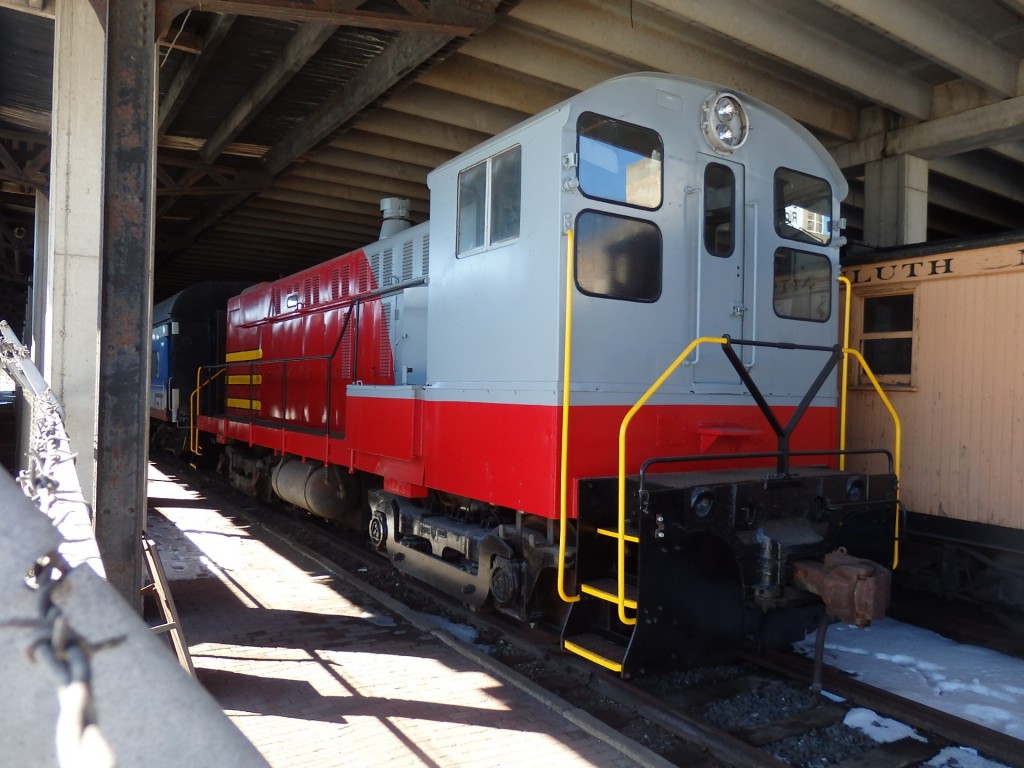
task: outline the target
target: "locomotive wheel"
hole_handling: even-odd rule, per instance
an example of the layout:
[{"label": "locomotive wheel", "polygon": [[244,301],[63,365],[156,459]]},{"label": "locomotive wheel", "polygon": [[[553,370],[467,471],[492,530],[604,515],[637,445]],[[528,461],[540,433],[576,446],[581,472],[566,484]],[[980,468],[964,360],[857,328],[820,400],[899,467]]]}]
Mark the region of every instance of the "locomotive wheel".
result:
[{"label": "locomotive wheel", "polygon": [[520,593],[520,579],[514,567],[502,566],[496,566],[490,575],[490,591],[497,606],[504,606],[513,602]]}]

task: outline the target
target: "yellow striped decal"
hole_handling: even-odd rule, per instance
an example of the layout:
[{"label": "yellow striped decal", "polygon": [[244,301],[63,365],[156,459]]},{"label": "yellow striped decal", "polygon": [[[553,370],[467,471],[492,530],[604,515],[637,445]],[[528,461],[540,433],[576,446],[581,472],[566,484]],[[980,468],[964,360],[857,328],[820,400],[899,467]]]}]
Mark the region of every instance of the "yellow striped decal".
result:
[{"label": "yellow striped decal", "polygon": [[262,383],[262,376],[257,374],[258,375],[230,375],[226,378],[229,385],[233,384],[238,385],[258,385]]},{"label": "yellow striped decal", "polygon": [[224,361],[228,363],[237,362],[243,362],[247,361],[258,360],[262,358],[262,349],[256,349],[252,350],[247,350],[236,352],[227,353]]},{"label": "yellow striped decal", "polygon": [[237,398],[227,398],[226,405],[230,408],[236,408],[257,411],[261,410],[261,401]]}]

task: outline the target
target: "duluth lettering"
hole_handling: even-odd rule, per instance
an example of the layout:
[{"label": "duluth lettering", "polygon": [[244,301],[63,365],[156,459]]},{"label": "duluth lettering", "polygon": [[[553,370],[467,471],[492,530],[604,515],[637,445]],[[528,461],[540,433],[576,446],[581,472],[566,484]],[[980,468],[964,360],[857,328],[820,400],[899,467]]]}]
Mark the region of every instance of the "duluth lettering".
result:
[{"label": "duluth lettering", "polygon": [[855,268],[844,271],[844,275],[854,284],[863,284],[875,282],[883,282],[898,279],[909,279],[942,275],[953,274],[952,265],[953,257],[926,261],[905,262],[901,264],[885,264]]}]

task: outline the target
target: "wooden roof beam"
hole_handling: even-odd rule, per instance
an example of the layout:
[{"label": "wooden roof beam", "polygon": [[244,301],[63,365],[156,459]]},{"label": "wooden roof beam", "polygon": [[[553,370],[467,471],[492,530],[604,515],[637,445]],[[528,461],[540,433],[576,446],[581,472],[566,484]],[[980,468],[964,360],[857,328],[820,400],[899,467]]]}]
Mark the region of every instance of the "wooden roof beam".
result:
[{"label": "wooden roof beam", "polygon": [[215,53],[226,37],[237,17],[232,15],[224,15],[217,18],[213,23],[202,41],[202,53],[195,57],[185,60],[177,72],[160,105],[157,120],[157,140],[166,134],[171,124],[183,106],[189,94],[198,82],[202,74],[212,63]]},{"label": "wooden roof beam", "polygon": [[241,132],[271,101],[319,50],[337,29],[337,25],[310,22],[301,26],[287,43],[281,54],[263,73],[258,81],[238,102],[227,117],[211,134],[199,153],[202,163],[212,163]]},{"label": "wooden roof beam", "polygon": [[486,27],[493,18],[493,7],[497,4],[491,0],[434,0],[428,8],[417,1],[407,1],[402,7],[412,12],[404,14],[369,11],[358,8],[364,0],[305,0],[301,2],[284,0],[172,0],[169,4],[179,13],[189,8],[200,8],[204,11],[290,21],[328,23],[338,25],[404,32],[434,32],[454,37],[469,36]]},{"label": "wooden roof beam", "polygon": [[270,150],[264,158],[264,165],[270,174],[277,175],[305,153],[330,137],[343,125],[351,120],[448,43],[452,39],[444,33],[404,33],[397,36],[384,52],[370,61],[348,84],[334,93],[290,134]]}]

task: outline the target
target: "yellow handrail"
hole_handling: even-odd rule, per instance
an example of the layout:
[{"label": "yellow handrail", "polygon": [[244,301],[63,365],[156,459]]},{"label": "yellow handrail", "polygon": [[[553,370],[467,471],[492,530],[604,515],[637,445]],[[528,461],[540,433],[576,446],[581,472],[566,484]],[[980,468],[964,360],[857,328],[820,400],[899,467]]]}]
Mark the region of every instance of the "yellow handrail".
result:
[{"label": "yellow handrail", "polygon": [[196,415],[199,409],[200,395],[201,391],[213,381],[226,372],[226,368],[223,368],[208,378],[205,382],[201,382],[201,377],[202,369],[198,368],[196,375],[196,387],[190,395],[190,431],[189,435],[190,441],[189,445],[191,453],[196,456],[201,456],[202,452],[199,442],[199,432],[195,422]]},{"label": "yellow handrail", "polygon": [[[841,452],[839,458],[839,467],[841,471],[845,470],[846,460],[845,453],[846,443],[847,411],[849,360],[848,356],[844,354],[841,376],[840,397],[839,449]],[[843,346],[844,350],[850,346],[850,330],[852,287],[850,280],[842,275],[836,279],[845,286],[845,299],[843,337]]]},{"label": "yellow handrail", "polygon": [[626,461],[626,434],[630,423],[635,415],[693,351],[702,343],[729,344],[728,339],[721,337],[699,337],[691,342],[678,356],[630,409],[622,420],[619,431],[618,456],[618,592],[618,618],[625,625],[636,625],[636,618],[626,617],[625,564],[625,495]]},{"label": "yellow handrail", "polygon": [[571,382],[572,312],[573,290],[573,262],[574,232],[570,228],[567,233],[566,260],[566,284],[562,408],[560,459],[560,512],[559,551],[557,581],[558,594],[564,602],[571,603],[581,600],[579,595],[568,596],[564,586],[567,530],[568,445],[569,425],[569,406]]},{"label": "yellow handrail", "polygon": [[[844,355],[853,355],[858,361],[878,395],[889,412],[894,425],[894,443],[893,468],[897,483],[897,502],[899,498],[899,479],[901,467],[901,452],[902,428],[898,415],[877,379],[864,358],[860,352],[847,346],[843,348]],[[895,517],[894,542],[892,570],[897,569],[899,558],[899,544],[900,522],[898,508]]]}]

